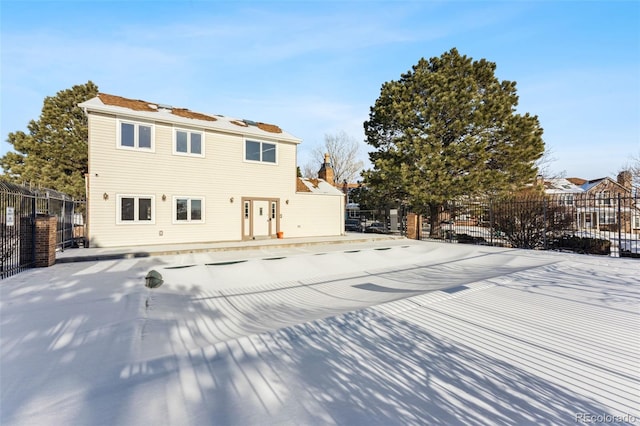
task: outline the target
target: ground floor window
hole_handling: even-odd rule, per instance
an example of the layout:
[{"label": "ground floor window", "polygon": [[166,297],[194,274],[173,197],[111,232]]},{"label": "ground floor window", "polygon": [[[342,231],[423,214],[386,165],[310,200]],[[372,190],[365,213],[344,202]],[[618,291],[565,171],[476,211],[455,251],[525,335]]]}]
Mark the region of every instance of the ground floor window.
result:
[{"label": "ground floor window", "polygon": [[154,197],[145,195],[118,195],[117,216],[117,223],[125,224],[128,223],[153,223],[154,219]]},{"label": "ground floor window", "polygon": [[602,224],[613,224],[617,223],[616,219],[616,215],[614,212],[600,211],[599,214],[599,223]]},{"label": "ground floor window", "polygon": [[176,196],[178,197],[174,197],[174,223],[200,223],[204,222],[204,198],[202,197]]}]

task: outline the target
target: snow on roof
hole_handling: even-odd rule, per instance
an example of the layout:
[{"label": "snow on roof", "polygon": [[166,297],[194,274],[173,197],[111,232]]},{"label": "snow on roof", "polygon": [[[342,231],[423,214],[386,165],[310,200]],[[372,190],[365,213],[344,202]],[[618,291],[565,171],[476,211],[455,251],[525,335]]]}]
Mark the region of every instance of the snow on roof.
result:
[{"label": "snow on roof", "polygon": [[78,105],[86,110],[125,114],[131,116],[147,119],[177,123],[240,134],[287,141],[297,143],[301,143],[300,139],[284,131],[276,125],[244,119],[237,119],[220,115],[206,114],[172,106],[140,100],[130,99],[114,95],[101,93],[95,97]]},{"label": "snow on roof", "polygon": [[327,182],[322,179],[304,178],[298,178],[296,192],[305,192],[319,194],[333,195],[337,195],[344,196],[344,193]]},{"label": "snow on roof", "polygon": [[550,194],[582,193],[584,190],[567,179],[561,178],[555,178],[553,179],[546,179],[544,182],[545,189],[545,193]]}]

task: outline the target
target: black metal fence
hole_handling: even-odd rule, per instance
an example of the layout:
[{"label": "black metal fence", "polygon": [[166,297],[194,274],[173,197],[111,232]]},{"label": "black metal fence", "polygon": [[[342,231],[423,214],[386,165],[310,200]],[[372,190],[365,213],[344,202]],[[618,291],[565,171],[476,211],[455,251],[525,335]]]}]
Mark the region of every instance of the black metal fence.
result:
[{"label": "black metal fence", "polygon": [[85,205],[84,201],[76,201],[67,195],[56,191],[44,189],[33,189],[0,180],[0,280],[34,266],[36,245],[35,238],[35,220],[38,215],[55,215],[57,219],[56,241],[58,249],[63,250],[68,247],[76,246],[84,241]]},{"label": "black metal fence", "polygon": [[438,219],[432,224],[430,218],[424,218],[421,238],[461,243],[491,245],[520,248],[571,251],[580,253],[601,254],[616,256],[640,257],[640,198],[620,195],[607,197],[578,194],[568,195],[564,194],[556,196],[517,198],[506,200],[486,200],[470,199],[448,202],[437,214]]},{"label": "black metal fence", "polygon": [[0,230],[0,242],[1,246],[0,261],[0,278],[5,278],[35,265],[35,234],[34,230],[36,211],[36,197],[28,190],[19,186],[0,181],[0,219],[1,223]]}]

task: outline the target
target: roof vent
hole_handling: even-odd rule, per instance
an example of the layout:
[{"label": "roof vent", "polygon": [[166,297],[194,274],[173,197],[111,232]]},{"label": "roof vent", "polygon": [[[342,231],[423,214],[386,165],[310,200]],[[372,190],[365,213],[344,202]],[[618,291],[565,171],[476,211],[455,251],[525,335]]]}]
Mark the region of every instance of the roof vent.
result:
[{"label": "roof vent", "polygon": [[246,124],[249,125],[257,126],[257,123],[254,121],[246,119],[241,120]]},{"label": "roof vent", "polygon": [[173,110],[173,106],[165,104],[158,104],[157,107],[158,109],[163,110],[169,110],[167,111]]}]

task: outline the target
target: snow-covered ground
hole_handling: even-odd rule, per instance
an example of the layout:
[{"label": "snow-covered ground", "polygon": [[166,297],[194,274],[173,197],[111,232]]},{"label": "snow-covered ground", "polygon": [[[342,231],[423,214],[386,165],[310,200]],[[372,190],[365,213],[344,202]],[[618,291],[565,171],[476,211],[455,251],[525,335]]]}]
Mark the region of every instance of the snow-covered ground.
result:
[{"label": "snow-covered ground", "polygon": [[[640,264],[637,260],[402,240],[375,243],[196,254],[64,264],[28,271],[0,282],[0,425],[228,425],[301,424],[387,425],[430,424],[573,424],[614,421],[640,424]],[[164,277],[164,284],[156,289],[144,288],[144,277],[152,269]]]}]

